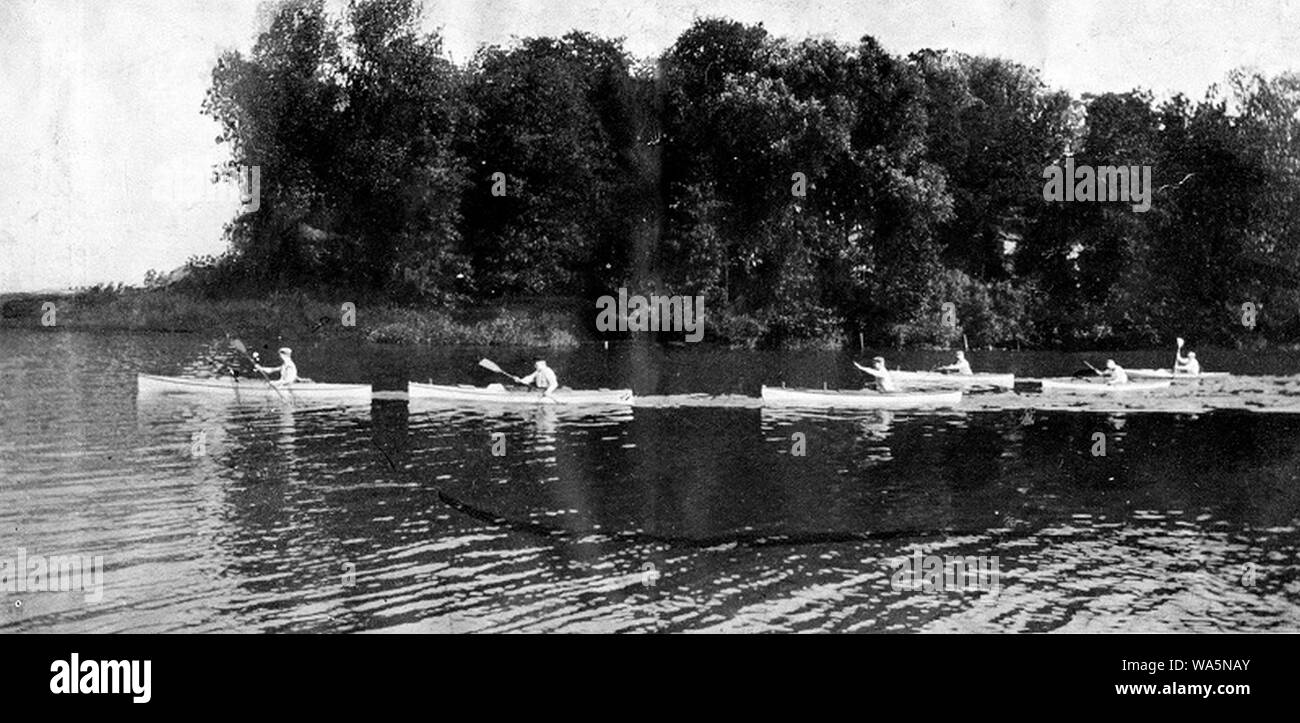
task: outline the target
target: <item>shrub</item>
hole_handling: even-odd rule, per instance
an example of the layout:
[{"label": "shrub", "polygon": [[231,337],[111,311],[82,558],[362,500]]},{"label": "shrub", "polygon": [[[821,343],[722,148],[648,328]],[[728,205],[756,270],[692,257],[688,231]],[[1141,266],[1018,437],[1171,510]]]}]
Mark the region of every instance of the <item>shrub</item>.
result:
[{"label": "shrub", "polygon": [[[951,269],[944,272],[935,282],[930,293],[930,302],[925,305],[926,312],[903,323],[890,327],[890,334],[899,346],[920,345],[948,348],[968,342],[973,346],[1011,346],[1035,342],[1038,333],[1032,320],[1038,296],[1036,287],[1031,284],[1017,284],[1010,281],[985,282],[972,278],[960,270]],[[944,303],[953,303],[955,313],[955,324],[947,324],[943,317]]]}]

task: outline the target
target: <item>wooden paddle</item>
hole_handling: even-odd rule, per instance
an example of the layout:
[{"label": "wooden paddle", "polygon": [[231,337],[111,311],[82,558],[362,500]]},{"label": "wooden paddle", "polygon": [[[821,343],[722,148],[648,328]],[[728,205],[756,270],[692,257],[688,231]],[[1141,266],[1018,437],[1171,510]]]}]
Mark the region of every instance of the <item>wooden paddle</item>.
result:
[{"label": "wooden paddle", "polygon": [[[478,362],[479,366],[494,372],[502,374],[509,377],[518,383],[518,378],[501,368],[491,360],[484,358]],[[563,404],[564,402],[554,397],[543,394],[539,403],[548,403]]]},{"label": "wooden paddle", "polygon": [[1181,358],[1181,350],[1184,345],[1184,339],[1180,337],[1176,338],[1177,346],[1175,361],[1171,369],[1172,373],[1177,373],[1179,365],[1178,363]]},{"label": "wooden paddle", "polygon": [[513,381],[518,378],[514,375],[504,370],[491,360],[484,358],[479,361],[478,365],[488,370],[510,377]]},{"label": "wooden paddle", "polygon": [[256,359],[248,352],[247,348],[241,340],[235,338],[229,340],[229,345],[242,354],[250,361],[271,389],[276,392],[282,401],[288,402],[281,391],[272,381],[266,373],[261,370],[260,365]]},{"label": "wooden paddle", "polygon": [[1101,376],[1105,376],[1105,374],[1099,370],[1089,362],[1085,360],[1084,362],[1086,366],[1088,366],[1096,375]]}]

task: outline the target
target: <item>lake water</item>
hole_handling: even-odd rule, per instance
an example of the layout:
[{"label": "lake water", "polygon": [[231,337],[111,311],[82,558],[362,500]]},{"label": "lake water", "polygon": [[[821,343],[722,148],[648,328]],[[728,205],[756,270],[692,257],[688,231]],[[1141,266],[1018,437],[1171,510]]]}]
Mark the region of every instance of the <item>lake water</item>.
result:
[{"label": "lake water", "polygon": [[[181,398],[136,398],[136,373],[199,373],[224,341],[185,335],[0,330],[0,556],[103,556],[103,600],[91,603],[81,591],[0,591],[0,632],[329,631],[1300,631],[1300,401],[1300,356],[1199,350],[1205,368],[1250,375],[1116,401],[1054,397],[1023,391],[971,396],[955,411],[801,413],[764,409],[756,398],[761,384],[850,387],[862,384],[848,353],[768,353],[627,346],[551,355],[564,383],[577,387],[631,387],[643,401],[623,410],[455,407],[388,399],[367,405],[290,408],[276,403],[228,404]],[[408,380],[483,384],[495,380],[475,362],[487,355],[508,369],[527,370],[528,350],[417,349],[309,340],[293,343],[301,372],[320,381],[368,381],[389,390]],[[995,588],[925,591],[891,584],[900,563],[915,556],[980,556],[998,562]],[[1066,375],[1102,354],[972,353],[976,368],[1035,376]],[[1114,354],[1126,367],[1168,366],[1171,352]],[[886,353],[903,368],[930,368],[946,354]]]}]

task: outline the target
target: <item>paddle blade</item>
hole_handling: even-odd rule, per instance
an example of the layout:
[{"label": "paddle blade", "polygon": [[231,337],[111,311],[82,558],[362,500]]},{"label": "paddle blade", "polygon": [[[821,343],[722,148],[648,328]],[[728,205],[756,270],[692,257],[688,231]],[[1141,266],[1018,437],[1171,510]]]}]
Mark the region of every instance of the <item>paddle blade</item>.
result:
[{"label": "paddle blade", "polygon": [[247,348],[241,340],[237,339],[229,339],[229,345],[233,348],[242,353],[247,354]]},{"label": "paddle blade", "polygon": [[489,359],[484,358],[478,362],[479,366],[494,372],[506,374],[499,366]]},{"label": "paddle blade", "polygon": [[1176,341],[1177,341],[1177,346],[1181,348],[1184,344],[1185,343],[1183,338],[1179,337]]}]

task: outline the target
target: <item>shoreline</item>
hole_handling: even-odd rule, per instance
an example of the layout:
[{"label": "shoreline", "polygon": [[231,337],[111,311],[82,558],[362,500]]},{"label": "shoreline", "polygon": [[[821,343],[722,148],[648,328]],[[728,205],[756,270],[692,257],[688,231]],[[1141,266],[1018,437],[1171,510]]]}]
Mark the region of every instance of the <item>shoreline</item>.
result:
[{"label": "shoreline", "polygon": [[[340,339],[352,338],[374,344],[432,346],[508,346],[555,349],[574,349],[593,344],[622,344],[645,337],[662,346],[799,352],[824,351],[949,352],[963,347],[927,344],[846,343],[842,337],[790,340],[785,343],[757,343],[751,338],[730,338],[706,326],[704,340],[690,343],[665,335],[601,334],[588,326],[596,312],[583,317],[589,306],[573,296],[499,300],[479,305],[452,306],[385,301],[328,302],[299,291],[276,292],[260,297],[217,297],[185,291],[123,287],[96,287],[88,289],[45,293],[21,292],[0,293],[0,329],[53,329],[180,334],[215,334],[282,337],[311,336]],[[1161,350],[1165,347],[1134,347],[1103,339],[1087,346],[1065,344],[964,349],[967,353],[1027,352],[1097,353]],[[1270,353],[1300,352],[1300,343],[1278,343],[1257,337],[1254,344],[1200,344],[1201,348]]]},{"label": "shoreline", "polygon": [[425,305],[401,305],[388,302],[326,302],[299,292],[281,292],[258,298],[219,298],[162,290],[117,289],[109,291],[95,290],[40,294],[22,293],[0,294],[0,329],[65,329],[69,330],[190,334],[219,333],[253,336],[311,336],[340,339],[352,338],[376,344],[429,345],[521,346],[565,349],[599,341],[591,338],[576,315],[553,309],[521,309],[502,304],[452,309]]}]

